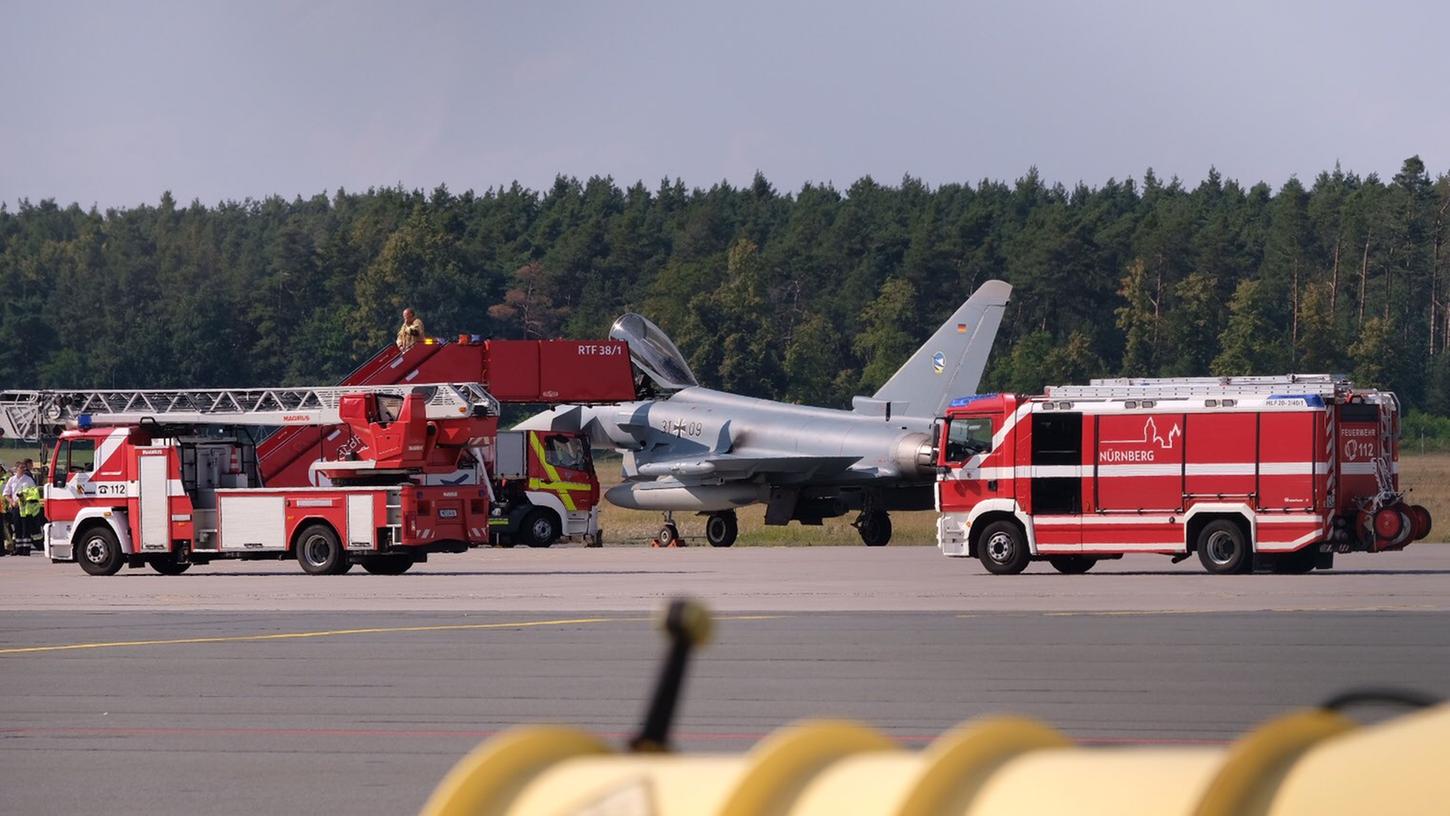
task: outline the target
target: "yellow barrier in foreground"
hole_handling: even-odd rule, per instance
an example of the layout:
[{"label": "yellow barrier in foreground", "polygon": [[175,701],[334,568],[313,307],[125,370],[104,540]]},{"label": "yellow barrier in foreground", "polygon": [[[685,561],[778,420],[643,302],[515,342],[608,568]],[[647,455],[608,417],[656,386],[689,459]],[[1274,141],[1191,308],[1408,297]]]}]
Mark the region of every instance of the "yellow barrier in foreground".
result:
[{"label": "yellow barrier in foreground", "polygon": [[780,729],[745,754],[618,754],[587,733],[558,727],[519,727],[485,742],[449,773],[424,807],[424,816],[810,816],[1058,814],[1149,815],[1429,814],[1450,812],[1450,705],[1443,705],[1374,726],[1360,727],[1340,714],[1318,709],[1296,712],[1268,722],[1227,747],[1075,747],[1056,731],[1027,719],[994,718],[960,726],[921,751],[904,750],[874,730],[846,722],[808,722]]},{"label": "yellow barrier in foreground", "polygon": [[[620,754],[588,733],[561,727],[516,728],[485,742],[452,769],[426,803],[423,816],[1015,816],[1031,814],[1082,814],[1086,816],[1332,816],[1336,814],[1450,814],[1450,707],[1414,693],[1371,689],[1343,693],[1319,708],[1291,713],[1268,722],[1227,747],[1077,747],[1061,734],[1030,719],[998,717],[959,726],[920,751],[904,750],[876,730],[848,722],[814,721],[782,728],[745,754],[669,754],[669,731],[692,649],[710,640],[710,613],[693,601],[675,600],[660,619],[670,643],[642,729],[630,742],[633,752]],[[1425,707],[1417,712],[1377,726],[1362,727],[1336,711],[1365,701]]]}]

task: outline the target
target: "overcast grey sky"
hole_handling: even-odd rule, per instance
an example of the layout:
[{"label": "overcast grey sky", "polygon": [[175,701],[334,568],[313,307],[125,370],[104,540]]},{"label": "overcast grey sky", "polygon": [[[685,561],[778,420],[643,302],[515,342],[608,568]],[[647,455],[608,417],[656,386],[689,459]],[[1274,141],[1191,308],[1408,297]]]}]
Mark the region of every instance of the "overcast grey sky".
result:
[{"label": "overcast grey sky", "polygon": [[0,2],[0,200],[53,198],[107,207],[153,202],[168,188],[182,202],[315,193],[384,185],[462,190],[510,183],[546,188],[556,174],[611,175],[620,183],[680,176],[691,186],[747,182],[758,168],[783,191],[821,180],[843,187],[866,173],[891,184],[908,172],[931,183],[1017,177],[1034,164],[1048,180],[1094,184],[1154,170],[1195,182],[1214,164],[1227,176],[1278,185],[1294,173],[1307,181],[1339,160],[1347,170],[1392,174],[1406,156],[1419,153],[1435,174],[1450,170],[1450,2],[967,2],[516,2],[512,3]]}]

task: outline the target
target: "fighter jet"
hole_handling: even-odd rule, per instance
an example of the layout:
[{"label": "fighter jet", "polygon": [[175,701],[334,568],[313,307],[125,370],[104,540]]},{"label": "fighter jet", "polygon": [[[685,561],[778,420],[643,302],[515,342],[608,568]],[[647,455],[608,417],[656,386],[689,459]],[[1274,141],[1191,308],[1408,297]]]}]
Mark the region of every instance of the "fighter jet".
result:
[{"label": "fighter jet", "polygon": [[700,386],[680,351],[660,328],[639,314],[625,314],[614,323],[609,337],[627,342],[641,390],[652,398],[615,405],[593,406],[561,405],[516,425],[519,430],[585,432],[594,447],[622,452],[624,481],[605,493],[606,500],[620,507],[665,512],[660,543],[671,543],[680,536],[672,514],[682,510],[706,516],[705,535],[711,546],[731,546],[738,535],[736,508],[765,502],[765,524],[821,524],[823,519],[857,511],[854,524],[866,546],[887,545],[892,533],[889,511],[931,509],[935,474],[935,419],[953,397],[975,393],[1011,291],[1009,283],[993,280],[981,285],[872,397],[854,397],[851,410],[789,404],[716,391]]}]

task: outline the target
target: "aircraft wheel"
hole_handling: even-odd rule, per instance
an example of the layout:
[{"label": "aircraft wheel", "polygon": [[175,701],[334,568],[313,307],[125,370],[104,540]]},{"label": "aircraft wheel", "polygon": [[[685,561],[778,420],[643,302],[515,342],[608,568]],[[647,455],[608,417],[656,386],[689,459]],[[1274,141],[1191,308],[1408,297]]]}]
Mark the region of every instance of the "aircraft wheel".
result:
[{"label": "aircraft wheel", "polygon": [[180,575],[192,567],[190,562],[180,560],[173,554],[152,557],[149,562],[150,566],[158,573],[164,575]]},{"label": "aircraft wheel", "polygon": [[302,530],[297,539],[295,555],[304,572],[313,575],[332,575],[345,573],[351,566],[336,534],[327,524],[311,524]]},{"label": "aircraft wheel", "polygon": [[1246,537],[1238,524],[1226,519],[1219,519],[1206,524],[1198,536],[1197,548],[1200,561],[1208,572],[1216,574],[1227,574],[1246,573],[1252,570],[1253,557]]},{"label": "aircraft wheel", "polygon": [[77,558],[82,568],[87,574],[101,576],[113,575],[121,569],[125,561],[115,534],[107,525],[95,525],[88,529],[80,538],[77,549]]},{"label": "aircraft wheel", "polygon": [[393,556],[374,556],[363,559],[361,563],[364,570],[370,574],[379,575],[398,575],[407,572],[415,562],[412,557],[395,555]]},{"label": "aircraft wheel", "polygon": [[677,526],[671,521],[663,524],[657,535],[657,539],[659,546],[664,547],[672,546],[677,544],[680,538]]},{"label": "aircraft wheel", "polygon": [[735,511],[728,510],[711,513],[707,518],[705,530],[708,543],[713,547],[731,547],[738,537],[738,520]]},{"label": "aircraft wheel", "polygon": [[978,556],[986,569],[993,574],[1017,574],[1025,569],[1031,558],[1023,530],[1016,524],[1005,520],[992,523],[983,530],[978,546]]},{"label": "aircraft wheel", "polygon": [[1048,559],[1050,564],[1060,573],[1070,575],[1083,574],[1089,571],[1096,564],[1099,559],[1085,556],[1053,556]]},{"label": "aircraft wheel", "polygon": [[884,546],[889,542],[892,535],[892,526],[889,515],[883,511],[875,511],[863,514],[854,522],[864,544],[871,547]]},{"label": "aircraft wheel", "polygon": [[521,535],[525,543],[531,548],[546,548],[552,546],[558,539],[561,533],[561,525],[554,513],[545,509],[536,509],[525,518],[521,528]]}]

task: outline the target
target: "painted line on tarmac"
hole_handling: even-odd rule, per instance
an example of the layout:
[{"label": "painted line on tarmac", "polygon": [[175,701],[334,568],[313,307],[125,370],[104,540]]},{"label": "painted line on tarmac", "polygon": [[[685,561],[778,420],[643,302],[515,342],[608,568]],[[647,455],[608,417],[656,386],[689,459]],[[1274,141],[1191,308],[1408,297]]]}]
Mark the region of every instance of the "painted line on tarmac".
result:
[{"label": "painted line on tarmac", "polygon": [[[515,629],[622,622],[638,622],[655,620],[647,617],[596,617],[491,623],[421,625],[417,626],[375,627],[245,635],[192,637],[188,638],[100,642],[0,648],[0,655],[29,654],[99,649],[175,645],[185,645],[306,639],[353,635],[482,630]],[[715,617],[715,621],[742,621],[767,620],[783,617],[779,615],[740,615]]]}]

